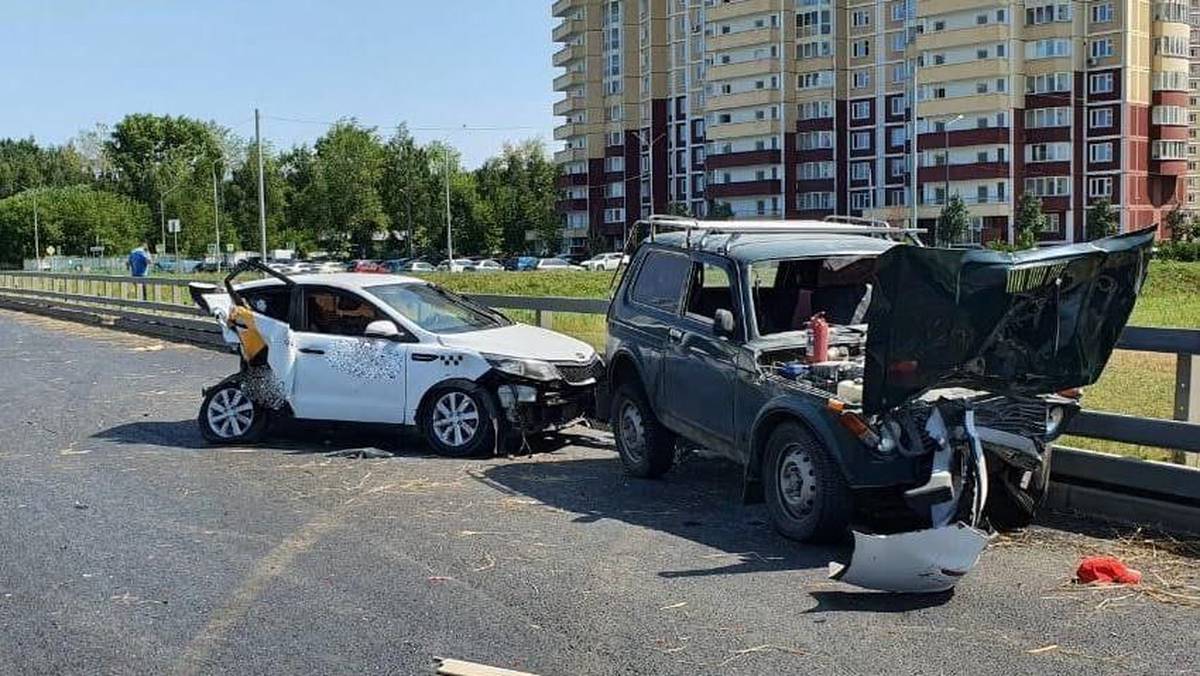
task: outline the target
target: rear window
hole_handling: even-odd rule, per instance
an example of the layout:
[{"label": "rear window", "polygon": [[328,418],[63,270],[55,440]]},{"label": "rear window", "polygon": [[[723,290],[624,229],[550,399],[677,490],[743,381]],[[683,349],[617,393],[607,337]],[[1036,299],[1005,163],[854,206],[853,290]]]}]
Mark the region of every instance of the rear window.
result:
[{"label": "rear window", "polygon": [[245,299],[253,311],[283,322],[287,322],[289,317],[291,291],[289,287],[280,285],[250,290],[239,291],[240,295]]},{"label": "rear window", "polygon": [[683,292],[683,285],[690,269],[690,260],[687,256],[660,251],[650,251],[647,255],[635,280],[631,295],[633,301],[669,312],[678,312]]}]

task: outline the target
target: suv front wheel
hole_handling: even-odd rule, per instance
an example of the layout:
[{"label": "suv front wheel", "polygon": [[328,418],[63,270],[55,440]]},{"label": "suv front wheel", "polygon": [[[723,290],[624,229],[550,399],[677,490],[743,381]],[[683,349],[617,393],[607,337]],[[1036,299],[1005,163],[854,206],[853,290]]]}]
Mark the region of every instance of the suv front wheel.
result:
[{"label": "suv front wheel", "polygon": [[804,542],[832,542],[845,537],[852,511],[852,496],[839,468],[823,444],[801,425],[793,422],[786,422],[777,426],[768,438],[762,465],[762,478],[769,515],[777,531],[789,538]]},{"label": "suv front wheel", "polygon": [[626,383],[617,388],[612,400],[611,423],[614,437],[621,460],[627,472],[634,476],[644,478],[656,478],[667,472],[673,466],[675,451],[675,436],[659,422],[640,387],[634,384]]}]

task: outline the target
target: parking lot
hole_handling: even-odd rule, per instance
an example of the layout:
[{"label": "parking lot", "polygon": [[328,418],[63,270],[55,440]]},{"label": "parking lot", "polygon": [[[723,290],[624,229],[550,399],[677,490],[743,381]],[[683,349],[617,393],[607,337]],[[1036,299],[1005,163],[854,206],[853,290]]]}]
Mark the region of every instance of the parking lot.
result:
[{"label": "parking lot", "polygon": [[1060,520],[996,542],[953,594],[915,597],[868,593],[825,579],[826,563],[846,550],[796,545],[773,534],[762,506],[741,506],[730,465],[694,458],[659,483],[625,478],[605,433],[578,428],[567,447],[516,458],[453,460],[428,456],[417,441],[389,431],[290,425],[263,447],[219,448],[204,446],[194,421],[201,388],[237,369],[233,355],[0,310],[0,361],[4,371],[0,424],[0,673],[430,672],[433,656],[451,657],[543,674],[978,673],[1195,673],[1200,626],[1194,607],[1128,588],[1078,589],[1068,583],[1082,554],[1110,552],[1131,556],[1147,575],[1200,582],[1195,559],[1180,558],[1165,544],[1103,538],[1106,529]]}]

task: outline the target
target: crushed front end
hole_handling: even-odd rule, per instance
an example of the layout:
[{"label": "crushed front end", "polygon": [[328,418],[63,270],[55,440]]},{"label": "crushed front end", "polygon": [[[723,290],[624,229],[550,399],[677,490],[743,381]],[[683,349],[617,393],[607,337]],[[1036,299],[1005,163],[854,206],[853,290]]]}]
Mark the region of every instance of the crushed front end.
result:
[{"label": "crushed front end", "polygon": [[533,362],[492,357],[493,372],[489,379],[511,434],[522,436],[561,429],[591,417],[596,408],[596,390],[606,376],[602,359],[597,356],[585,362]]}]

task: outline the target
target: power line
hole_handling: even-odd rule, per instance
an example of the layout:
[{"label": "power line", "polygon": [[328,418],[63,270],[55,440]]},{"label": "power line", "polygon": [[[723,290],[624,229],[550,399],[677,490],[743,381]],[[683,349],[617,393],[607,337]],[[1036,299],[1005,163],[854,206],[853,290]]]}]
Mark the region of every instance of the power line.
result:
[{"label": "power line", "polygon": [[[480,125],[438,126],[413,126],[405,124],[406,128],[413,131],[453,131],[476,132],[507,131],[544,131],[543,127],[528,125],[496,126]],[[363,123],[355,118],[346,118],[334,121],[277,116],[263,115],[264,119],[293,123],[326,126],[333,126],[352,121]],[[388,124],[375,124],[369,126],[386,127],[400,126],[404,122]]]}]

